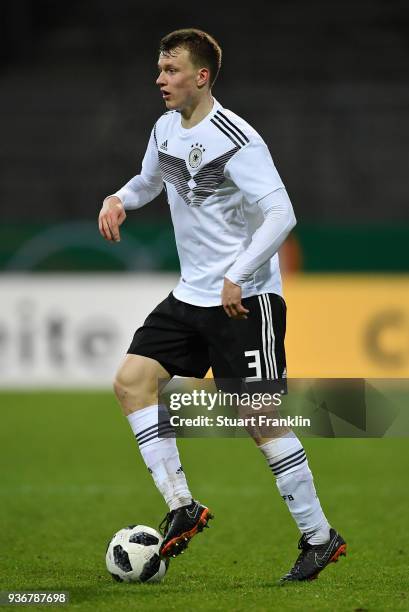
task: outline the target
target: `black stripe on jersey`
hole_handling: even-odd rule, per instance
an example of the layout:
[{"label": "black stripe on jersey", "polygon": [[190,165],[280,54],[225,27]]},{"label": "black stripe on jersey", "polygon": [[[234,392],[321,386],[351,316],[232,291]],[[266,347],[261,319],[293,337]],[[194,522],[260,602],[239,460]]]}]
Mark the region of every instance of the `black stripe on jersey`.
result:
[{"label": "black stripe on jersey", "polygon": [[154,129],[154,138],[156,146],[157,148],[158,146],[156,132],[156,124],[155,122]]},{"label": "black stripe on jersey", "polygon": [[219,110],[218,110],[216,114],[216,116],[217,116],[224,119],[244,140],[244,141],[248,143],[249,141],[248,137],[225,115]]},{"label": "black stripe on jersey", "polygon": [[212,160],[201,168],[193,177],[196,185],[193,189],[194,196],[194,204],[201,205],[205,199],[213,194],[225,181],[224,170],[227,163],[230,159],[239,149],[237,146],[220,156]]},{"label": "black stripe on jersey", "polygon": [[186,204],[190,205],[191,203],[187,196],[190,190],[188,182],[192,177],[187,168],[184,160],[180,158],[173,156],[158,150],[159,164],[164,181],[173,184],[177,192]]},{"label": "black stripe on jersey", "polygon": [[225,129],[213,118],[212,117],[211,121],[214,125],[230,139],[236,147],[241,148],[242,144],[239,142],[237,138],[235,140],[232,135],[232,134]]},{"label": "black stripe on jersey", "polygon": [[226,130],[243,146],[248,142],[249,142],[246,136],[243,135],[241,131],[234,127],[231,127],[227,121],[225,116],[221,114],[217,113],[213,118]]},{"label": "black stripe on jersey", "polygon": [[[210,197],[225,181],[224,168],[231,157],[241,148],[236,143],[235,147],[204,165],[196,174],[192,176],[187,168],[185,160],[168,154],[158,149],[159,163],[164,181],[171,183],[175,186],[177,192],[187,205],[196,205],[200,206],[206,198]],[[188,182],[193,180],[195,185],[190,189]],[[189,200],[188,195],[190,191],[193,195],[193,198]]]}]

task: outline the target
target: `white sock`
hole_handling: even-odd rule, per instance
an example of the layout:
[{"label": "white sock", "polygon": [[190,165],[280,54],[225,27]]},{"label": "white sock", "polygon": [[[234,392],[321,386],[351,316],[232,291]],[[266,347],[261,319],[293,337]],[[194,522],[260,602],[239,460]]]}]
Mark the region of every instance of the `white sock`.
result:
[{"label": "white sock", "polygon": [[164,418],[166,407],[160,406],[160,418],[158,424],[158,404],[131,413],[127,418],[138,443],[145,463],[153,477],[155,483],[171,510],[190,504],[192,500],[192,496],[189,490],[180,460],[175,437],[158,438],[158,435],[168,434],[173,431],[170,424],[168,415]]},{"label": "white sock", "polygon": [[307,534],[308,542],[315,545],[329,541],[330,526],[322,510],[314,485],[312,474],[309,468],[305,452],[300,442],[292,431],[285,436],[270,441],[258,447],[265,456],[272,471],[276,477],[276,483],[279,491],[287,505],[301,533]]}]

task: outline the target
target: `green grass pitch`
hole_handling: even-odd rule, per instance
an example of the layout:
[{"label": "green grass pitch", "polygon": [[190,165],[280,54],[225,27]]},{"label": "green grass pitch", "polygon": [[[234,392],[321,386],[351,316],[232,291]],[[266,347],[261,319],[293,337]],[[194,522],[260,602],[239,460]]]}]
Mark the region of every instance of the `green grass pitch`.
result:
[{"label": "green grass pitch", "polygon": [[178,441],[181,457],[194,496],[211,507],[216,517],[209,530],[193,539],[186,554],[172,561],[166,579],[159,585],[116,584],[106,572],[104,560],[106,543],[117,529],[132,523],[148,524],[156,528],[167,510],[143,463],[129,427],[111,393],[94,392],[62,393],[0,393],[1,417],[0,440],[1,485],[0,494],[0,590],[62,590],[71,592],[70,610],[217,610],[230,611],[273,610],[369,610],[409,610],[408,479],[408,448],[406,439],[354,440],[304,439],[319,496],[329,519],[348,541],[347,557],[323,571],[317,581],[280,587],[275,582],[290,568],[297,555],[298,532],[275,486],[274,480],[260,453],[249,439],[199,439]]}]

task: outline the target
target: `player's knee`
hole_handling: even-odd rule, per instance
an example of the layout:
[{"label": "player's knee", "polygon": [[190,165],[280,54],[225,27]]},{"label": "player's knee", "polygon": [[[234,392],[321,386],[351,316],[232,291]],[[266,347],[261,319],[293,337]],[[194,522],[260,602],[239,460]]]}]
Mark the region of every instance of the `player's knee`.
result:
[{"label": "player's knee", "polygon": [[127,389],[125,384],[121,377],[120,373],[118,373],[115,378],[113,382],[113,386],[114,392],[118,400],[121,401],[123,397],[127,394]]},{"label": "player's knee", "polygon": [[157,382],[155,378],[151,376],[141,368],[135,368],[131,370],[126,367],[122,367],[118,372],[113,383],[114,393],[124,409],[131,411],[145,407],[155,402],[157,395]]}]

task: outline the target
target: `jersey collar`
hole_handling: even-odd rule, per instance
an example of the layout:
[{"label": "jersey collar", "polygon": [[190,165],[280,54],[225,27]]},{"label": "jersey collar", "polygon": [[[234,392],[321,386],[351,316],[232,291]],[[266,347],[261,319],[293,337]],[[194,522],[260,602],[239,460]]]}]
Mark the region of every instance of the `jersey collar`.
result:
[{"label": "jersey collar", "polygon": [[181,117],[179,117],[180,125],[179,124],[180,131],[180,135],[188,137],[192,136],[195,132],[205,125],[214,115],[217,111],[223,107],[213,96],[213,106],[210,112],[197,124],[191,128],[183,128],[181,121]]}]

